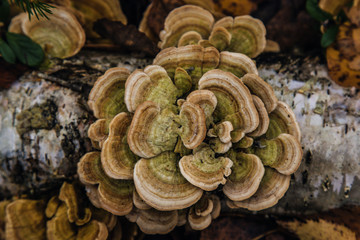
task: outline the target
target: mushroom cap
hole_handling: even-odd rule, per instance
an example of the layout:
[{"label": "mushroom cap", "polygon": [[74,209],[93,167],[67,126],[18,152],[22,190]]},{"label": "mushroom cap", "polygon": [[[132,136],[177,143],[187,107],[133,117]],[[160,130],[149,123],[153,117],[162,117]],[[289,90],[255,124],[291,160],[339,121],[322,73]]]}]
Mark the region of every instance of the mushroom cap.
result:
[{"label": "mushroom cap", "polygon": [[137,192],[144,201],[151,206],[161,211],[168,211],[186,208],[192,205],[200,199],[203,191],[191,184],[183,177],[177,164],[177,158],[174,152],[164,152],[159,155],[150,159],[141,159],[136,163],[134,173],[134,181]]},{"label": "mushroom cap", "polygon": [[196,90],[194,91],[193,91],[187,96],[186,101],[190,102],[191,103],[199,105],[202,108],[207,119],[210,118],[216,107],[217,103],[217,99],[214,93],[208,90]]},{"label": "mushroom cap", "polygon": [[126,81],[125,88],[125,96],[124,96],[126,105],[129,112],[134,112],[140,104],[146,101],[152,101],[159,104],[159,106],[164,107],[174,104],[176,102],[176,98],[180,95],[180,91],[176,87],[168,75],[166,71],[163,67],[155,65],[149,65],[143,70],[136,70],[130,75]]},{"label": "mushroom cap", "polygon": [[297,121],[296,122],[296,117],[294,113],[291,109],[286,103],[279,101],[278,102],[277,107],[269,115],[270,121],[268,129],[265,135],[267,139],[271,139],[275,138],[281,134],[282,133],[287,133],[294,136],[300,143],[301,139],[301,133],[300,128]]},{"label": "mushroom cap", "polygon": [[70,222],[67,213],[69,209],[68,208],[65,203],[61,203],[59,207],[57,209],[55,214],[51,219],[46,222],[46,233],[47,239],[68,239],[75,238],[76,236],[76,231],[74,227]]},{"label": "mushroom cap", "polygon": [[200,7],[191,5],[186,5],[175,9],[169,13],[165,20],[164,29],[160,33],[160,41],[158,45],[161,49],[167,48],[178,44],[180,38],[182,38],[183,34],[190,31],[194,31],[198,33],[202,38],[206,38],[209,36],[214,20],[212,14],[206,10]]},{"label": "mushroom cap", "polygon": [[150,206],[142,199],[141,198],[137,192],[138,191],[134,190],[133,195],[134,206],[138,209],[142,210],[146,210],[151,208],[151,206]]},{"label": "mushroom cap", "polygon": [[259,123],[258,127],[252,132],[247,134],[249,135],[247,136],[256,137],[261,136],[265,134],[267,132],[268,128],[270,122],[267,110],[266,109],[264,104],[260,98],[254,95],[252,95],[253,101],[256,108],[258,112],[259,118]]},{"label": "mushroom cap", "polygon": [[192,229],[197,230],[202,230],[208,227],[211,223],[211,221],[219,216],[221,208],[221,206],[219,198],[215,195],[204,195],[196,204],[191,207],[188,216],[189,225],[190,225]]},{"label": "mushroom cap", "polygon": [[44,201],[39,200],[18,199],[7,205],[5,212],[5,223],[6,221],[5,230],[5,239],[46,239],[46,235],[45,214],[44,215],[45,206]]},{"label": "mushroom cap", "polygon": [[154,157],[162,152],[174,149],[177,139],[178,124],[174,122],[175,114],[170,108],[161,109],[159,105],[150,101],[146,101],[138,106],[128,131],[127,140],[131,151],[138,156],[146,158]]},{"label": "mushroom cap", "polygon": [[222,154],[228,152],[232,146],[232,142],[224,143],[218,138],[213,138],[215,139],[210,139],[209,142],[211,149],[216,153]]},{"label": "mushroom cap", "polygon": [[83,17],[85,22],[84,27],[86,31],[87,38],[98,38],[99,36],[93,29],[93,23],[101,18],[105,18],[114,21],[119,21],[126,25],[127,21],[126,17],[122,11],[119,1],[115,0],[72,0],[72,8],[76,9]]},{"label": "mushroom cap", "polygon": [[224,51],[220,53],[220,60],[219,64],[217,68],[224,71],[233,73],[236,76],[240,78],[247,74],[247,73],[258,74],[258,71],[254,62],[249,57],[244,54],[225,51]]},{"label": "mushroom cap", "polygon": [[185,33],[181,36],[181,37],[178,42],[178,46],[194,45],[198,43],[202,38],[200,34],[198,32],[194,31],[190,31]]},{"label": "mushroom cap", "polygon": [[147,234],[166,234],[170,232],[177,226],[178,220],[178,211],[161,211],[151,208],[146,210],[134,209],[133,212],[126,216],[130,220],[128,221],[136,222],[143,233]]},{"label": "mushroom cap", "polygon": [[68,219],[69,223],[76,223],[76,225],[80,226],[85,224],[89,222],[91,218],[92,214],[89,208],[84,208],[84,210],[82,216],[80,216],[79,209],[79,204],[78,197],[75,190],[74,185],[66,182],[64,182],[60,190],[59,199],[60,200],[64,202],[66,207],[67,207],[67,212],[66,212]]},{"label": "mushroom cap", "polygon": [[196,86],[198,81],[203,74],[208,71],[217,67],[219,62],[220,53],[214,47],[204,48],[199,45],[189,45],[177,48],[173,47],[167,48],[159,52],[155,58],[153,64],[162,66],[167,72],[171,79],[174,79],[176,69],[179,67],[184,69],[188,74],[191,78],[192,84]]},{"label": "mushroom cap", "polygon": [[257,190],[263,177],[265,169],[259,157],[255,155],[232,151],[226,155],[233,161],[232,172],[228,178],[226,183],[223,188],[224,194],[230,199],[234,201],[240,201],[248,198],[252,196]]},{"label": "mushroom cap", "polygon": [[51,197],[47,204],[45,211],[45,214],[47,218],[52,218],[55,214],[61,203],[61,202],[58,197],[59,196],[55,196]]},{"label": "mushroom cap", "polygon": [[215,153],[209,146],[203,147],[193,155],[185,156],[180,159],[179,164],[180,170],[182,175],[191,183],[195,186],[207,191],[211,191],[216,189],[219,184],[225,184],[226,180],[225,177],[229,176],[231,172],[231,168],[233,164],[229,158],[223,157],[215,158]]},{"label": "mushroom cap", "polygon": [[88,137],[94,142],[99,144],[100,150],[104,142],[107,138],[109,133],[109,119],[98,119],[92,124],[90,126],[88,130]]},{"label": "mushroom cap", "polygon": [[[258,56],[264,49],[266,45],[266,30],[264,25],[261,20],[252,17],[248,15],[243,16],[238,16],[234,18],[230,17],[225,17],[217,21],[214,25],[209,40],[215,47],[221,46],[221,50],[226,50],[232,52],[242,53],[252,58]],[[230,33],[231,37],[228,37]]]},{"label": "mushroom cap", "polygon": [[297,170],[300,165],[302,158],[303,153],[301,145],[299,141],[292,135],[283,133],[274,139],[269,140],[263,139],[259,140],[261,147],[254,149],[254,153],[260,158],[265,166],[269,166],[274,168],[282,174],[289,175],[293,173]]},{"label": "mushroom cap", "polygon": [[103,145],[101,153],[101,158],[102,166],[107,175],[112,178],[119,179],[132,179],[133,175],[133,169],[138,158],[134,153],[130,151],[129,145],[127,143],[127,130],[130,125],[131,121],[131,117],[129,114],[122,112],[124,113],[120,113],[113,118],[109,126],[109,136]]},{"label": "mushroom cap", "polygon": [[228,200],[227,204],[230,208],[239,207],[248,209],[253,211],[257,211],[265,209],[273,206],[277,203],[279,199],[281,199],[287,190],[289,186],[290,182],[290,175],[284,175],[271,168],[266,167],[264,176],[256,193],[249,198],[245,200],[241,201],[232,201]]},{"label": "mushroom cap", "polygon": [[126,111],[126,108],[124,100],[125,88],[125,80],[129,77],[130,73],[126,68],[122,68],[116,67],[117,68],[112,68],[106,71],[105,74],[98,78],[93,87],[89,95],[88,102],[87,102],[90,108],[93,112],[96,118],[111,118],[118,114],[118,113]]},{"label": "mushroom cap", "polygon": [[231,121],[234,130],[242,130],[245,134],[254,131],[257,127],[259,123],[259,116],[249,91],[239,78],[232,74],[218,69],[214,69],[205,73],[199,81],[199,89],[206,89],[212,91],[215,95],[217,99],[217,106],[213,114],[215,122],[224,121]]},{"label": "mushroom cap", "polygon": [[[131,210],[133,206],[132,196],[134,188],[133,182],[126,180],[121,180],[113,179],[107,176],[104,171],[101,164],[100,152],[91,152],[84,155],[80,160],[78,164],[78,174],[80,179],[83,184],[92,185],[99,184],[96,190],[96,194],[92,193],[95,198],[95,202],[91,197],[90,200],[96,205],[100,205],[100,207],[116,215],[124,215],[128,214]],[[92,188],[92,192],[96,189]]]},{"label": "mushroom cap", "polygon": [[92,220],[87,224],[79,228],[78,232],[77,233],[76,239],[81,240],[104,240],[108,239],[108,235],[109,235],[107,227],[105,224],[105,223],[97,221],[98,220]]},{"label": "mushroom cap", "polygon": [[278,101],[276,96],[272,87],[256,74],[248,73],[241,78],[242,82],[245,84],[252,94],[260,98],[264,105],[268,113],[270,113],[276,108]]},{"label": "mushroom cap", "polygon": [[202,143],[206,136],[206,119],[205,114],[203,110],[199,105],[186,101],[181,106],[179,117],[181,127],[179,130],[179,134],[185,147],[189,149],[193,149],[197,147]]},{"label": "mushroom cap", "polygon": [[70,57],[78,53],[85,43],[85,32],[76,18],[72,13],[65,8],[57,6],[58,7],[52,9],[52,13],[48,17],[49,19],[42,17],[38,19],[29,19],[26,15],[22,15],[21,31],[42,47],[50,56],[54,57],[65,58]]},{"label": "mushroom cap", "polygon": [[220,123],[213,128],[208,131],[207,135],[210,137],[219,137],[219,140],[223,143],[228,143],[232,140],[231,133],[233,129],[232,123],[229,121],[225,121]]}]

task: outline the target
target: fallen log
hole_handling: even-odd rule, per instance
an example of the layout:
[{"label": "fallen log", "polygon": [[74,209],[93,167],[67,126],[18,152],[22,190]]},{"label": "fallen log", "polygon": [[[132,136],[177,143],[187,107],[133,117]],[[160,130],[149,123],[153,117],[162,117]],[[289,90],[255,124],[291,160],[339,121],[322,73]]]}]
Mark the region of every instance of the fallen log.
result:
[{"label": "fallen log", "polygon": [[[152,59],[140,59],[129,56],[106,52],[86,50],[68,60],[58,60],[50,70],[26,73],[9,89],[0,92],[0,197],[4,198],[25,193],[35,195],[60,186],[65,179],[70,180],[76,178],[76,165],[82,155],[91,150],[91,144],[87,136],[87,128],[95,120],[86,103],[88,94],[97,77],[103,74],[108,68],[118,66],[127,68],[132,71],[150,64]],[[360,206],[360,180],[358,176],[360,172],[360,90],[342,88],[330,81],[326,69],[318,57],[307,57],[272,54],[259,56],[256,60],[260,76],[272,85],[278,98],[291,106],[295,113],[302,131],[302,144],[304,151],[304,159],[299,169],[292,177],[290,188],[276,206],[261,212],[287,215],[302,213],[311,213],[351,204]],[[224,207],[225,211],[234,211]]]}]

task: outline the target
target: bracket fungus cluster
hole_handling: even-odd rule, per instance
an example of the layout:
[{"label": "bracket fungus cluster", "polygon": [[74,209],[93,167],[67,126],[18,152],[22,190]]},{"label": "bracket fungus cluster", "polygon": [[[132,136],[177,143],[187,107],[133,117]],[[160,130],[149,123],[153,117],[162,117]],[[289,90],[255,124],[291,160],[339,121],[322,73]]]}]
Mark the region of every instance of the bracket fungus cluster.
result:
[{"label": "bracket fungus cluster", "polygon": [[[86,185],[88,195],[92,203],[116,215],[125,215],[132,221],[137,223],[142,231],[153,234],[170,232],[175,226],[187,223],[194,229],[205,229],[220,212],[220,203],[218,197],[210,192],[221,188],[228,199],[227,203],[231,207],[240,207],[252,210],[260,210],[273,206],[285,194],[290,182],[290,175],[296,171],[302,159],[302,149],[300,143],[300,131],[293,112],[285,103],[278,101],[270,85],[259,77],[255,64],[249,57],[240,53],[220,52],[214,47],[205,48],[199,45],[188,45],[176,48],[172,47],[162,50],[156,57],[151,65],[142,70],[137,70],[132,73],[122,68],[110,69],[96,81],[90,93],[88,103],[98,120],[91,125],[88,132],[95,148],[99,150],[85,154],[78,164],[79,179]],[[149,225],[157,226],[150,230]]]},{"label": "bracket fungus cluster", "polygon": [[160,33],[160,37],[159,48],[163,49],[168,47],[177,46],[183,46],[193,44],[198,44],[205,47],[212,46],[216,48],[220,51],[226,51],[242,53],[250,57],[256,57],[265,49],[266,43],[266,30],[264,24],[259,20],[248,15],[233,17],[225,17],[215,22],[213,15],[208,11],[198,6],[190,5],[186,5],[172,10],[165,20],[164,28]]},{"label": "bracket fungus cluster", "polygon": [[70,57],[78,53],[85,43],[85,33],[81,25],[73,13],[64,7],[58,6],[52,10],[52,14],[48,16],[49,19],[42,17],[38,19],[29,19],[27,13],[22,13],[13,18],[9,26],[9,31],[26,35],[41,46],[50,56],[54,57],[65,58]]}]

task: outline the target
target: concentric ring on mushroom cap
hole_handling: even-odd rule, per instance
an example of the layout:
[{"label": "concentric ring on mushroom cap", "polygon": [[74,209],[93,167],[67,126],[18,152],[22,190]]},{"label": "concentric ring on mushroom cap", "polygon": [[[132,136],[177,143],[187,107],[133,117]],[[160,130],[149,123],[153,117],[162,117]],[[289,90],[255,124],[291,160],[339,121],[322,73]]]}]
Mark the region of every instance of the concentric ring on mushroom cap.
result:
[{"label": "concentric ring on mushroom cap", "polygon": [[234,130],[242,130],[245,134],[254,131],[257,127],[259,123],[259,118],[258,113],[253,102],[252,97],[249,91],[239,78],[232,74],[218,69],[214,69],[204,74],[199,81],[199,89],[206,89],[212,91],[215,95],[217,99],[217,106],[213,114],[215,122],[224,121],[229,121],[232,123]]},{"label": "concentric ring on mushroom cap", "polygon": [[271,168],[266,167],[264,176],[256,193],[249,198],[245,200],[241,201],[234,201],[228,200],[227,205],[231,208],[245,208],[253,211],[257,211],[265,209],[274,206],[283,196],[286,192],[289,186],[290,182],[290,175],[284,175]]},{"label": "concentric ring on mushroom cap", "polygon": [[300,128],[297,121],[296,122],[296,117],[294,113],[291,109],[286,103],[279,101],[278,102],[277,107],[269,115],[270,121],[268,130],[265,135],[267,139],[271,139],[275,138],[281,134],[282,133],[287,133],[294,136],[300,143],[301,139],[301,133]]},{"label": "concentric ring on mushroom cap", "polygon": [[125,95],[124,97],[127,108],[129,112],[134,112],[138,106],[142,103],[146,101],[152,101],[156,103],[161,107],[164,107],[172,105],[176,102],[176,98],[180,96],[180,92],[173,83],[166,71],[163,67],[155,65],[149,65],[143,70],[136,70],[130,75],[126,81],[125,88]]},{"label": "concentric ring on mushroom cap", "polygon": [[230,175],[233,162],[228,158],[223,157],[215,158],[215,153],[210,147],[206,146],[205,147],[201,147],[201,149],[192,155],[182,157],[180,160],[179,165],[181,173],[189,182],[198,187],[204,190],[209,191],[215,190],[219,184],[225,184],[226,180],[225,177]]},{"label": "concentric ring on mushroom cap", "polygon": [[254,153],[259,156],[265,166],[269,166],[276,169],[278,171],[283,174],[289,175],[295,172],[298,168],[301,162],[303,153],[300,142],[293,135],[282,133],[277,137],[273,139],[269,140],[264,139],[260,139],[259,142],[262,147],[254,149]]},{"label": "concentric ring on mushroom cap", "polygon": [[57,6],[58,7],[52,9],[52,14],[47,15],[49,19],[42,17],[39,20],[34,18],[30,20],[27,15],[23,15],[21,27],[23,33],[29,37],[38,44],[53,57],[65,58],[70,57],[78,53],[85,43],[85,33],[82,27],[74,15],[65,8]]},{"label": "concentric ring on mushroom cap", "polygon": [[257,190],[263,177],[265,169],[260,159],[256,155],[239,152],[231,151],[226,155],[232,160],[234,164],[232,168],[232,172],[228,178],[226,183],[223,188],[224,194],[230,199],[234,201],[240,201],[248,198],[252,196]]},{"label": "concentric ring on mushroom cap", "polygon": [[98,78],[95,83],[89,95],[88,104],[90,108],[93,112],[96,118],[104,118],[106,119],[114,117],[117,113],[124,112],[127,110],[124,100],[125,88],[125,83],[131,72],[125,68],[115,67],[117,68],[112,68],[106,71],[105,74]]},{"label": "concentric ring on mushroom cap", "polygon": [[132,179],[133,175],[133,169],[138,158],[133,152],[131,152],[126,140],[127,136],[127,131],[130,125],[131,121],[131,117],[129,114],[122,112],[124,113],[120,113],[113,118],[109,126],[109,135],[106,141],[104,142],[101,153],[101,160],[103,168],[107,175],[115,179]]},{"label": "concentric ring on mushroom cap", "polygon": [[207,38],[209,35],[214,22],[214,19],[211,13],[204,9],[200,7],[192,5],[186,5],[175,9],[169,13],[165,20],[164,29],[160,33],[160,37],[161,41],[158,43],[159,48],[164,49],[173,46],[177,46],[179,40],[183,34],[189,31],[194,31],[200,34],[201,38]]},{"label": "concentric ring on mushroom cap", "polygon": [[[224,28],[231,34],[231,39],[229,45],[220,50],[226,50],[232,52],[242,53],[252,58],[258,56],[264,49],[266,45],[266,30],[264,24],[259,20],[247,15],[243,16],[238,16],[234,18],[230,17],[225,17],[221,19],[214,24],[213,29],[211,35],[209,39],[212,44],[216,47],[221,44],[220,39],[215,36],[218,34],[224,35]],[[227,43],[228,37],[224,38]]]},{"label": "concentric ring on mushroom cap", "polygon": [[162,211],[168,211],[186,208],[192,205],[201,198],[203,191],[190,183],[182,176],[178,166],[176,154],[172,152],[164,152],[159,155],[150,159],[141,159],[136,163],[134,173],[134,181],[137,192],[146,203],[155,208]]},{"label": "concentric ring on mushroom cap", "polygon": [[128,220],[132,222],[136,222],[143,233],[147,234],[166,234],[170,232],[177,226],[178,220],[178,211],[161,211],[151,208],[146,210],[134,209],[131,213],[126,216]]},{"label": "concentric ring on mushroom cap", "polygon": [[162,152],[171,150],[174,148],[177,141],[178,131],[179,124],[175,123],[174,119],[176,115],[171,109],[161,109],[159,105],[151,101],[147,101],[140,104],[137,108],[130,126],[127,137],[128,143],[131,150],[134,153],[138,156],[146,158],[154,157]]},{"label": "concentric ring on mushroom cap", "polygon": [[[134,187],[133,182],[128,180],[121,180],[113,179],[107,176],[102,168],[100,156],[100,152],[89,152],[83,156],[80,160],[78,164],[78,173],[80,181],[84,184],[89,185],[93,185],[98,184],[96,197],[98,201],[94,204],[99,205],[106,210],[116,215],[125,215],[130,212],[133,206],[132,196]],[[93,200],[90,198],[91,202]]]}]

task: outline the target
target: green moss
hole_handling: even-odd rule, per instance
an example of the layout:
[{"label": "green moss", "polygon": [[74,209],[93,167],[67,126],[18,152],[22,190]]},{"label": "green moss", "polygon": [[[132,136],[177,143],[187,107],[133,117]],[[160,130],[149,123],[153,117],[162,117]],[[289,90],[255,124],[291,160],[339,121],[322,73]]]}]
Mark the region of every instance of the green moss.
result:
[{"label": "green moss", "polygon": [[48,101],[40,105],[36,105],[33,107],[25,110],[16,115],[17,124],[16,122],[16,128],[19,134],[22,135],[32,130],[46,129],[50,130],[54,127],[56,123],[56,119],[57,107],[53,101]]}]

